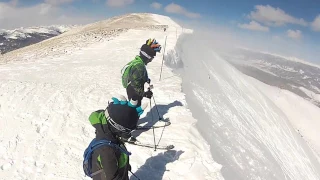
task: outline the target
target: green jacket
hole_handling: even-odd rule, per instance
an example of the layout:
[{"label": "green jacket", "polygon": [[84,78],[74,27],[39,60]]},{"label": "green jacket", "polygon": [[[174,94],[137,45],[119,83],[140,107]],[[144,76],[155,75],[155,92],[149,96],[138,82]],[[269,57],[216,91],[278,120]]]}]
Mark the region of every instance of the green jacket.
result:
[{"label": "green jacket", "polygon": [[147,70],[145,64],[141,58],[140,56],[136,56],[134,60],[130,61],[126,66],[127,66],[131,69],[128,69],[127,76],[128,80],[127,80],[129,85],[130,84],[133,88],[137,95],[142,96],[143,96],[144,91],[144,87],[145,81],[146,83],[148,79],[148,75]]}]

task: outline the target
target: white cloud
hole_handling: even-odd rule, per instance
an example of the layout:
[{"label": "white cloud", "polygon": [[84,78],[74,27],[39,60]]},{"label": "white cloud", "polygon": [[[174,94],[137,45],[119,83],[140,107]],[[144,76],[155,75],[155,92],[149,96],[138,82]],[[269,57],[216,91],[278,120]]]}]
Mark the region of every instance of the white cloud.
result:
[{"label": "white cloud", "polygon": [[169,13],[180,14],[186,16],[190,18],[198,18],[202,16],[200,14],[187,11],[186,9],[181,6],[174,3],[172,3],[170,4],[165,7],[165,11]]},{"label": "white cloud", "polygon": [[318,15],[312,23],[311,26],[314,31],[320,31],[320,15]]},{"label": "white cloud", "polygon": [[157,9],[161,9],[162,5],[162,4],[155,2],[154,1],[151,5],[152,8]]},{"label": "white cloud", "polygon": [[45,3],[38,4],[31,6],[15,6],[11,3],[6,3],[0,2],[0,20],[1,28],[6,29],[10,29],[22,27],[37,26],[42,25],[65,24],[84,24],[96,21],[101,18],[91,16],[77,11],[73,9],[73,11],[69,11],[60,7]]},{"label": "white cloud", "polygon": [[19,0],[12,0],[8,3],[11,4],[13,6],[17,6],[17,5],[19,2]]},{"label": "white cloud", "polygon": [[281,37],[277,35],[273,35],[272,38],[273,41],[281,41],[283,39]]},{"label": "white cloud", "polygon": [[57,10],[57,9],[50,4],[46,4],[44,3],[39,5],[39,10],[40,8],[39,14],[43,15],[50,14],[50,12],[54,11],[53,12]]},{"label": "white cloud", "polygon": [[106,3],[107,6],[112,7],[120,7],[128,5],[134,3],[134,0],[107,0]]},{"label": "white cloud", "polygon": [[266,25],[279,26],[290,23],[291,24],[296,24],[304,26],[307,26],[308,24],[305,20],[301,18],[299,19],[292,16],[288,14],[281,9],[279,8],[275,8],[269,5],[264,6],[262,5],[259,5],[255,6],[255,11],[252,11],[248,17],[253,20],[266,24]]},{"label": "white cloud", "polygon": [[55,5],[59,5],[71,3],[75,0],[45,0],[44,2],[48,4]]},{"label": "white cloud", "polygon": [[289,29],[287,32],[287,36],[293,39],[301,39],[302,35],[301,31],[299,30],[293,30]]},{"label": "white cloud", "polygon": [[252,30],[258,31],[262,31],[266,32],[269,31],[269,28],[265,26],[263,26],[259,23],[255,21],[252,21],[248,24],[240,24],[238,25],[240,28]]}]

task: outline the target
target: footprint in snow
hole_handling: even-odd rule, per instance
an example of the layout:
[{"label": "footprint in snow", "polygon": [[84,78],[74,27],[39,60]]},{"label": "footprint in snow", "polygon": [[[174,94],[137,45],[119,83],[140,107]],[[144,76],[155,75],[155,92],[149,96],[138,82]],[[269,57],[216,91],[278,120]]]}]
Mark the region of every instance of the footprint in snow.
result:
[{"label": "footprint in snow", "polygon": [[45,164],[43,162],[39,161],[35,161],[34,165],[39,169],[43,169],[45,166]]},{"label": "footprint in snow", "polygon": [[10,169],[12,165],[11,163],[6,163],[2,165],[1,168],[3,171]]},{"label": "footprint in snow", "polygon": [[50,124],[46,122],[45,122],[41,124],[37,124],[36,126],[37,126],[36,132],[42,135],[46,132],[47,132],[48,128],[49,130]]}]

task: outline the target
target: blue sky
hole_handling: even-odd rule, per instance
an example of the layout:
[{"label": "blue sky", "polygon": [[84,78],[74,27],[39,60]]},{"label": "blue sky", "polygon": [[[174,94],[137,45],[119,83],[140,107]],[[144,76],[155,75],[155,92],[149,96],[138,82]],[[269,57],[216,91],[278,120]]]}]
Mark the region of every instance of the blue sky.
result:
[{"label": "blue sky", "polygon": [[[150,0],[0,0],[0,28],[13,28],[24,26],[59,24],[84,24],[101,20],[117,15],[134,12],[148,12],[167,15],[187,27],[213,27],[222,31],[226,30],[236,36],[244,37],[260,44],[266,44],[266,46],[277,50],[277,46],[287,52],[286,55],[292,55],[320,62],[320,43],[320,0],[271,0],[267,1],[259,0],[184,0],[177,0],[173,1],[169,0],[156,1]],[[285,46],[289,47],[287,49],[283,48]]]}]

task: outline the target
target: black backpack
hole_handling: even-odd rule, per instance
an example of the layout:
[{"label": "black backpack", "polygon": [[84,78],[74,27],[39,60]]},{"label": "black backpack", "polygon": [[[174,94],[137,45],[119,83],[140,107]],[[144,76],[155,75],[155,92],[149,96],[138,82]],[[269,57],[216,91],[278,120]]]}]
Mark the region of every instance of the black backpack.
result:
[{"label": "black backpack", "polygon": [[132,154],[126,150],[122,148],[118,145],[113,143],[110,141],[105,139],[101,140],[99,140],[93,139],[90,143],[88,147],[86,149],[83,156],[84,158],[83,164],[83,168],[85,175],[91,177],[104,171],[102,170],[104,169],[99,170],[96,172],[91,173],[92,165],[92,155],[95,150],[103,146],[111,146],[118,149],[122,152],[128,155],[128,156]]}]

